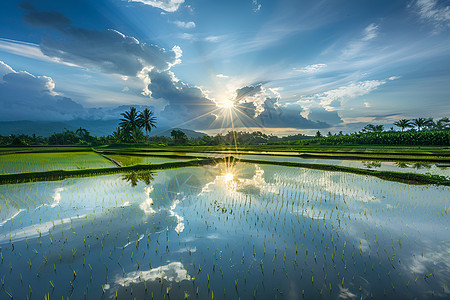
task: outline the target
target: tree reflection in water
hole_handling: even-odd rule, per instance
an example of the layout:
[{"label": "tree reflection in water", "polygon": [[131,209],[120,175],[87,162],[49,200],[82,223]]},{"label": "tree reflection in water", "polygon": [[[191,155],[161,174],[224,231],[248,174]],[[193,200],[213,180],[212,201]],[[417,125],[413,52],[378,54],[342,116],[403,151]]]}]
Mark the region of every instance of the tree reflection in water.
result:
[{"label": "tree reflection in water", "polygon": [[132,187],[135,187],[139,181],[141,181],[146,185],[150,185],[154,178],[154,176],[153,178],[154,172],[145,170],[147,171],[132,171],[128,173],[123,175],[122,178],[125,181],[131,184]]}]

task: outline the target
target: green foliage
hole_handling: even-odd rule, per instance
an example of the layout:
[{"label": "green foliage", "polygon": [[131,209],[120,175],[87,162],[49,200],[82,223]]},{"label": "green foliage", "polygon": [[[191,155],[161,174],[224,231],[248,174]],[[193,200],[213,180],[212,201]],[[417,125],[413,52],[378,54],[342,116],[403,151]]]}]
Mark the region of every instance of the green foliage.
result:
[{"label": "green foliage", "polygon": [[377,125],[369,124],[367,125],[360,131],[363,132],[379,133],[382,132],[384,130],[384,126],[382,125]]},{"label": "green foliage", "polygon": [[186,135],[183,131],[179,130],[172,130],[171,133],[171,135],[175,144],[179,145],[183,145],[187,143],[188,139]]},{"label": "green foliage", "polygon": [[304,141],[299,141],[298,144],[315,144],[313,143],[324,145],[358,145],[356,144],[365,145],[450,145],[450,131],[415,131],[411,130],[406,132],[397,132],[393,131],[370,133],[364,133],[329,137]]},{"label": "green foliage", "polygon": [[123,142],[129,142],[140,143],[144,142],[145,138],[143,132],[144,129],[147,134],[151,131],[152,127],[156,128],[156,118],[153,114],[153,112],[146,108],[141,112],[137,111],[135,107],[130,107],[130,110],[125,112],[121,114],[124,118],[120,119],[119,128],[110,136],[114,141],[118,143]]}]

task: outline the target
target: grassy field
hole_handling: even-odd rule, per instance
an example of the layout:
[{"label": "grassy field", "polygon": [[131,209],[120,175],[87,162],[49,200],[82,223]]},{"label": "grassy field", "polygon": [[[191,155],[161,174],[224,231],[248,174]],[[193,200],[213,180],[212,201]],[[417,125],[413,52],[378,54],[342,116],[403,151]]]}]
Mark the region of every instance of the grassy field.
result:
[{"label": "grassy field", "polygon": [[114,166],[111,162],[96,153],[92,152],[59,152],[37,153],[5,154],[0,156],[0,174],[31,172],[45,171],[50,170],[69,170],[95,168],[105,168]]},{"label": "grassy field", "polygon": [[11,153],[42,153],[63,152],[88,152],[92,151],[91,147],[81,146],[29,146],[25,147],[0,147],[0,155]]},{"label": "grassy field", "polygon": [[[374,176],[388,180],[427,184],[448,184],[448,177],[445,171],[433,175],[426,172],[416,172],[412,169],[406,172],[400,169],[384,170],[370,170],[363,168],[322,163],[322,159],[336,159],[344,161],[349,160],[396,161],[421,162],[429,164],[450,162],[450,150],[445,147],[403,147],[353,146],[300,146],[282,145],[278,146],[263,145],[259,146],[238,147],[238,151],[229,147],[204,147],[184,146],[159,148],[139,146],[116,146],[100,147],[95,149],[78,147],[41,147],[7,148],[16,154],[0,154],[0,174],[6,174],[2,177],[1,182],[18,182],[38,180],[52,180],[70,177],[99,175],[131,170],[175,168],[202,164],[203,162],[214,163],[221,161],[220,157],[231,156],[242,156],[241,162],[270,164],[295,167],[334,171],[340,171]],[[116,169],[113,163],[99,154],[103,154],[121,163],[125,168]],[[185,163],[190,160],[194,160],[194,164]],[[14,173],[27,173],[19,176]],[[408,172],[415,173],[411,177]],[[45,172],[63,170],[59,172]]]}]

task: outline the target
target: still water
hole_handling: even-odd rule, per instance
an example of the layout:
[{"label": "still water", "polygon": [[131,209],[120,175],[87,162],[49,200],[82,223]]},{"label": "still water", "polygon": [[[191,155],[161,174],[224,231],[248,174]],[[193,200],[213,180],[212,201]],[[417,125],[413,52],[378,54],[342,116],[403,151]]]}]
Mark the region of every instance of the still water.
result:
[{"label": "still water", "polygon": [[376,178],[351,174],[275,166],[238,163],[160,171],[153,173],[134,173],[57,181],[0,186],[0,230],[2,297],[20,299],[50,297],[108,299],[122,298],[213,299],[296,299],[329,298],[358,299],[367,297],[382,298],[448,298],[450,294],[450,236],[449,225],[450,189],[446,187],[418,186],[384,181]]}]

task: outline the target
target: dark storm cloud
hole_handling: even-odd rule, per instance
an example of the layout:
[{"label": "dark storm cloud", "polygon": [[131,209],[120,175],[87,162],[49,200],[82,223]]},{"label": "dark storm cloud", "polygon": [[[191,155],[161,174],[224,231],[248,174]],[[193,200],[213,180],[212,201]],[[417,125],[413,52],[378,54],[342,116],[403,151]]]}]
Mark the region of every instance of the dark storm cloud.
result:
[{"label": "dark storm cloud", "polygon": [[39,12],[33,7],[31,3],[25,2],[18,6],[23,9],[29,12],[24,16],[24,20],[29,24],[38,27],[46,27],[61,30],[67,29],[70,25],[71,21],[63,15],[57,12]]},{"label": "dark storm cloud", "polygon": [[57,58],[63,61],[77,65],[98,68],[104,72],[124,75],[135,76],[145,67],[150,68],[155,68],[160,71],[168,70],[172,65],[176,63],[181,55],[181,51],[178,46],[168,50],[151,44],[141,43],[136,39],[114,30],[94,30],[79,28],[71,25],[71,21],[63,15],[57,12],[39,12],[33,7],[28,2],[20,6],[27,11],[23,19],[29,24],[38,27],[47,27],[59,32],[62,38],[44,38],[41,43],[40,47],[42,52],[49,57]]}]

